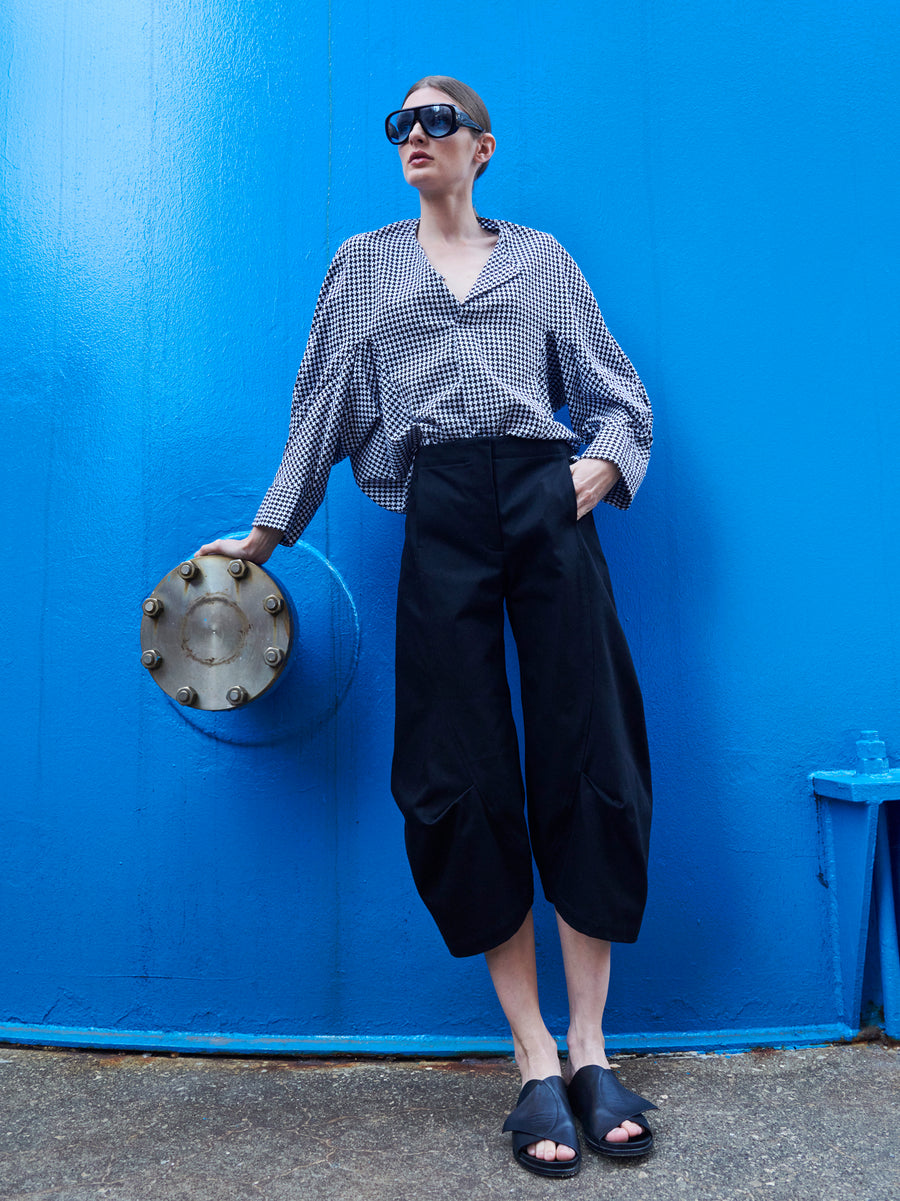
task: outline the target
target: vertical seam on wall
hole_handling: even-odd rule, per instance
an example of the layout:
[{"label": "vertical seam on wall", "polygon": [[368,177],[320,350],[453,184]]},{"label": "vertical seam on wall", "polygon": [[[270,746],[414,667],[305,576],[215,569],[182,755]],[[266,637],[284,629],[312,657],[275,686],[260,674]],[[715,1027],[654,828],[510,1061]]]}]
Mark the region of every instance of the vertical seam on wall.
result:
[{"label": "vertical seam on wall", "polygon": [[[342,1013],[342,957],[343,935],[341,927],[341,856],[342,852],[339,774],[340,770],[339,737],[336,729],[330,740],[330,797],[332,817],[332,888],[331,905],[334,918],[334,937],[331,944],[331,963],[329,997],[329,1008],[332,1013]],[[327,15],[327,83],[328,129],[325,222],[326,259],[330,261],[333,253],[331,239],[331,216],[334,139],[333,41],[333,0],[328,0]],[[325,557],[329,567],[331,552],[330,525],[330,508],[327,493],[323,502]],[[335,655],[335,639],[337,624],[336,601],[332,590],[330,609],[330,631],[332,662],[336,662]]]},{"label": "vertical seam on wall", "polygon": [[333,25],[333,2],[329,0],[327,16],[327,82],[328,128],[327,167],[325,217],[325,233],[326,249],[331,258],[331,225],[330,221],[331,213],[333,144],[333,39],[332,35]]}]

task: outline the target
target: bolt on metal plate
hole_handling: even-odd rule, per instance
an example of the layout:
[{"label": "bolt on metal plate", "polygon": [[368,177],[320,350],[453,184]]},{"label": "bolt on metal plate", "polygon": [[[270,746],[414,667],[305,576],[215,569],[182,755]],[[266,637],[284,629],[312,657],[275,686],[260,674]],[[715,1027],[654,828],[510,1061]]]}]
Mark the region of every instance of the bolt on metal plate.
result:
[{"label": "bolt on metal plate", "polygon": [[203,710],[227,710],[245,706],[268,690],[282,674],[288,662],[292,639],[291,609],[284,592],[264,569],[252,563],[239,561],[219,556],[205,556],[182,563],[167,574],[143,602],[140,635],[143,666],[162,690],[180,704]]}]

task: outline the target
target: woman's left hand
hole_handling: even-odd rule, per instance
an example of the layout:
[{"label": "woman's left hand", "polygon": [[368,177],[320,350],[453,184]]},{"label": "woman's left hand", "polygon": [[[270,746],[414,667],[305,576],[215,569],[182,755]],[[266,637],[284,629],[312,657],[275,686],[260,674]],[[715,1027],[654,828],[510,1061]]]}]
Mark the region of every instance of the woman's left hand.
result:
[{"label": "woman's left hand", "polygon": [[593,509],[608,493],[621,477],[621,472],[614,462],[602,459],[583,458],[570,466],[577,499],[577,519],[579,520]]}]

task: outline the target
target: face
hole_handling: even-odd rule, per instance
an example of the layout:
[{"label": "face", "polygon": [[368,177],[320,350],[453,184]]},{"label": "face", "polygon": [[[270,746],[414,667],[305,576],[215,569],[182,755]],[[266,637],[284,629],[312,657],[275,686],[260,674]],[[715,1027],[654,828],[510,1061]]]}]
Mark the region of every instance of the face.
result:
[{"label": "face", "polygon": [[[454,134],[443,138],[430,138],[417,122],[407,141],[397,148],[407,183],[426,193],[442,192],[460,185],[469,186],[479,165],[489,159],[494,150],[494,140],[491,134],[478,134],[462,126]],[[452,98],[437,89],[429,87],[420,89],[410,94],[403,103],[403,108],[412,108],[430,104],[455,104]]]}]

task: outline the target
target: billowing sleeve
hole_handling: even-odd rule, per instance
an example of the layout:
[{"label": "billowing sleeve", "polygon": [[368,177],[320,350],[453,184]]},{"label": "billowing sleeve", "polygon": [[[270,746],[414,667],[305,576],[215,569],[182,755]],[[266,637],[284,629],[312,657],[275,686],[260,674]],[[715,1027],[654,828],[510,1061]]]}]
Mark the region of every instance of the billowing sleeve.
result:
[{"label": "billowing sleeve", "polygon": [[628,508],[645,474],[652,441],[652,414],[648,396],[633,366],[608,330],[589,285],[572,258],[559,246],[562,281],[557,347],[571,421],[574,431],[586,446],[582,457],[608,459],[618,466],[622,477],[604,499],[618,508]]},{"label": "billowing sleeve", "polygon": [[290,547],[296,542],[323,501],[331,468],[349,453],[343,435],[359,374],[359,361],[365,348],[360,335],[364,323],[361,290],[357,285],[359,271],[348,242],[343,244],[333,259],[320,290],[303,359],[294,386],[288,437],[280,466],[253,523],[283,531],[282,544]]}]

